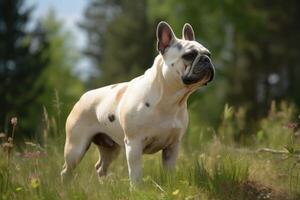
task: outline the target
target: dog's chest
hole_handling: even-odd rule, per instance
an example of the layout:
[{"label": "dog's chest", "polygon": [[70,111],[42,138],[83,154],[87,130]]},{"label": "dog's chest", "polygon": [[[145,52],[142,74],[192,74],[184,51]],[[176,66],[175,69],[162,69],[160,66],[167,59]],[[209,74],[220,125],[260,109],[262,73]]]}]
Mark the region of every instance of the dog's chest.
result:
[{"label": "dog's chest", "polygon": [[147,130],[145,130],[145,135],[144,133],[142,138],[143,144],[143,153],[150,154],[154,153],[160,150],[164,149],[169,146],[180,141],[185,131],[186,127],[185,125],[184,127],[183,121],[177,119],[167,120],[162,121],[158,120],[153,120],[152,127]]},{"label": "dog's chest", "polygon": [[158,151],[164,149],[173,144],[179,142],[181,136],[180,135],[180,131],[176,130],[174,130],[169,132],[169,134],[162,133],[162,135],[146,136],[143,139],[143,153],[148,154],[156,153]]},{"label": "dog's chest", "polygon": [[167,108],[167,106],[161,107],[154,107],[151,100],[149,108],[141,103],[137,104],[130,109],[126,113],[125,118],[123,126],[126,137],[133,140],[137,139],[142,141],[143,147],[143,153],[151,154],[163,149],[175,143],[180,141],[187,127],[188,121],[187,111],[184,107],[175,109],[174,107]]}]

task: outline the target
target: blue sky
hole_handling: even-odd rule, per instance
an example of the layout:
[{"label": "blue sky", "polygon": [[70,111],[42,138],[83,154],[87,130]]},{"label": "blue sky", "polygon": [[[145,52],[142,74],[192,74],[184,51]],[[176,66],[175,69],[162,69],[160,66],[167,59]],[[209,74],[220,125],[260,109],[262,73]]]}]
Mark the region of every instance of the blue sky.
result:
[{"label": "blue sky", "polygon": [[63,20],[65,22],[66,28],[70,29],[74,34],[78,43],[78,45],[82,46],[84,42],[84,35],[82,31],[77,27],[76,23],[82,19],[82,17],[83,13],[88,1],[84,0],[28,0],[27,3],[29,5],[34,5],[36,6],[34,14],[34,18],[38,18],[45,15],[50,8],[54,8],[57,14],[59,19]]},{"label": "blue sky", "polygon": [[[84,48],[85,42],[85,36],[83,31],[77,26],[77,22],[81,20],[83,15],[84,9],[86,8],[88,1],[86,0],[27,0],[27,5],[36,5],[33,16],[36,20],[40,17],[45,15],[50,8],[53,8],[57,14],[57,18],[63,21],[67,29],[72,32],[75,38],[76,46],[80,49]],[[76,67],[76,70],[83,79],[86,74],[90,70],[89,63],[87,59],[81,59],[81,60]]]}]

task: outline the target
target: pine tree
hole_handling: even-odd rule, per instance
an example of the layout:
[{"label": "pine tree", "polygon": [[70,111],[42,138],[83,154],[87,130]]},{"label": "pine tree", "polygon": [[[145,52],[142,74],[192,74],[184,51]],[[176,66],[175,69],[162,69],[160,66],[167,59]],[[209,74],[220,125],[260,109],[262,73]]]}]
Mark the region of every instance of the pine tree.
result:
[{"label": "pine tree", "polygon": [[88,7],[85,13],[85,21],[80,25],[87,31],[89,40],[88,47],[85,54],[94,60],[94,65],[100,70],[100,78],[94,79],[93,87],[98,87],[105,84],[116,82],[127,81],[136,76],[141,74],[145,69],[150,67],[153,61],[154,55],[155,29],[155,25],[150,23],[147,17],[147,2],[144,0],[134,0],[130,1],[124,0],[93,0]]},{"label": "pine tree", "polygon": [[41,75],[39,81],[44,82],[44,94],[39,99],[39,105],[43,105],[50,117],[55,117],[56,131],[53,132],[56,138],[59,136],[64,136],[59,132],[64,130],[64,123],[67,116],[77,100],[83,93],[84,88],[83,84],[80,80],[74,73],[74,68],[79,59],[79,51],[76,50],[73,34],[69,30],[64,28],[63,21],[56,17],[57,13],[53,9],[49,9],[46,15],[41,18],[41,25],[46,32],[49,44],[48,48],[45,50],[45,54],[50,58],[46,68]]},{"label": "pine tree", "polygon": [[43,53],[47,46],[47,37],[38,24],[31,32],[28,28],[33,7],[25,7],[25,0],[2,0],[0,3],[0,78],[1,82],[0,87],[0,104],[1,108],[0,113],[0,130],[7,129],[9,118],[16,115],[19,119],[19,127],[22,131],[23,134],[32,134],[38,122],[39,112],[43,108],[39,108],[34,104],[43,91],[43,83],[38,81],[39,76],[47,65],[48,60],[46,55]]}]

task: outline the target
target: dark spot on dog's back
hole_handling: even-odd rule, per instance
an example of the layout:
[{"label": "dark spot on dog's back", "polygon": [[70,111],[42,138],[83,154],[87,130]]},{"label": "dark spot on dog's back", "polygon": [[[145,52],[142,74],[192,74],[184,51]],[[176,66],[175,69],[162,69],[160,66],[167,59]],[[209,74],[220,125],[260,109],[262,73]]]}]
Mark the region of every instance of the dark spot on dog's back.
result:
[{"label": "dark spot on dog's back", "polygon": [[150,107],[150,103],[148,102],[146,102],[145,105],[146,107]]},{"label": "dark spot on dog's back", "polygon": [[111,148],[115,146],[116,145],[117,145],[109,136],[104,133],[98,133],[93,137],[92,141],[93,143],[99,146],[102,146],[107,148]]},{"label": "dark spot on dog's back", "polygon": [[109,121],[112,122],[115,120],[115,115],[113,114],[109,114],[108,117]]}]

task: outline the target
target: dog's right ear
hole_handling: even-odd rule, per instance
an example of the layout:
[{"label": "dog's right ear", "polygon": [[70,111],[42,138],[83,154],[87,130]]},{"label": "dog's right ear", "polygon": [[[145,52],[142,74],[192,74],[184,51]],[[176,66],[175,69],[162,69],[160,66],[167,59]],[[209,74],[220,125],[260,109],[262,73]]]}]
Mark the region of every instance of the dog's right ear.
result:
[{"label": "dog's right ear", "polygon": [[162,21],[158,24],[157,29],[157,33],[156,31],[157,39],[157,49],[161,54],[165,54],[164,53],[166,49],[167,48],[173,44],[175,40],[175,35],[172,29],[169,24],[163,21]]}]

